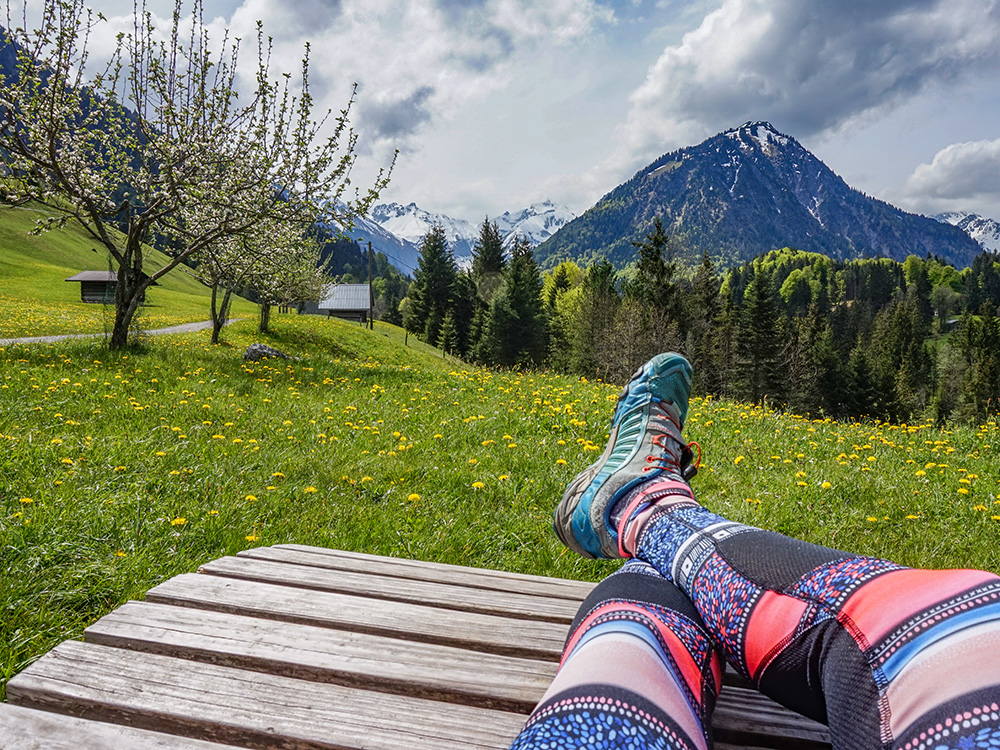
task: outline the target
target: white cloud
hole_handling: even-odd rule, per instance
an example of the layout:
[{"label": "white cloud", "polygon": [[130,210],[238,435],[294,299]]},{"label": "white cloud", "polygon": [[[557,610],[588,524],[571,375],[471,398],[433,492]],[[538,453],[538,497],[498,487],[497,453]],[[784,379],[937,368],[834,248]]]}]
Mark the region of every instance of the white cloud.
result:
[{"label": "white cloud", "polygon": [[628,117],[618,134],[622,148],[616,158],[634,167],[657,155],[751,119],[767,119],[799,138],[834,131],[858,120],[882,115],[918,94],[948,84],[969,73],[1000,70],[1000,10],[997,0],[823,0],[725,0],[720,8],[706,16],[699,27],[685,35],[680,43],[667,47],[648,71],[645,82],[633,92]]},{"label": "white cloud", "polygon": [[974,210],[980,206],[1000,206],[1000,139],[995,139],[952,144],[938,152],[931,162],[919,165],[905,182],[899,202],[913,210],[929,213],[936,213],[951,210]]}]

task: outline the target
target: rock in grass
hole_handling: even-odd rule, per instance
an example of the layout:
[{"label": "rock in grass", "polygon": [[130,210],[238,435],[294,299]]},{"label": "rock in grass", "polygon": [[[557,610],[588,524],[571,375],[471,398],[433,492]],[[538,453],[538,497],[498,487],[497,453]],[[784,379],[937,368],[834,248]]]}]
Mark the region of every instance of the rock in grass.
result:
[{"label": "rock in grass", "polygon": [[244,361],[258,361],[265,358],[299,359],[296,357],[292,357],[284,353],[279,350],[261,343],[255,343],[250,345],[243,355]]}]

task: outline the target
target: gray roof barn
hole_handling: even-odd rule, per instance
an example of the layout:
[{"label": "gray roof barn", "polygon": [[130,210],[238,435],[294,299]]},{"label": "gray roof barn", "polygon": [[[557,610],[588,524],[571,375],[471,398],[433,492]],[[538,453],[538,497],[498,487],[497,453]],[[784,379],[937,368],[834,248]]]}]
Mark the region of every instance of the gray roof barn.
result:
[{"label": "gray roof barn", "polygon": [[[68,282],[81,282],[81,302],[96,303],[110,304],[114,303],[117,283],[117,272],[111,271],[95,271],[84,271],[64,280]],[[154,287],[159,285],[153,282]]]},{"label": "gray roof barn", "polygon": [[323,298],[318,304],[318,313],[366,323],[371,302],[370,293],[370,284],[340,284],[329,287]]}]

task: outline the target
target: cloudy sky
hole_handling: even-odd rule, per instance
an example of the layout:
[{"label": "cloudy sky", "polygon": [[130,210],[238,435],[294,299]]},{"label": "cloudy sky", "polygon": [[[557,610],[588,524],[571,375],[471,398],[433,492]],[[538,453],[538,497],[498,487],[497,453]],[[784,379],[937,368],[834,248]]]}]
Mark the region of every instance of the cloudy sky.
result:
[{"label": "cloudy sky", "polygon": [[[547,197],[579,213],[655,157],[750,120],[766,120],[810,149],[854,187],[912,211],[972,210],[1000,219],[1000,0],[375,0],[203,0],[213,30],[251,39],[258,18],[275,41],[275,69],[295,71],[305,42],[312,44],[313,92],[326,108],[341,109],[353,80],[361,89],[351,118],[359,134],[361,154],[355,176],[361,186],[396,147],[400,157],[387,198],[475,222]],[[113,27],[131,28],[131,1],[91,0]],[[168,18],[172,3],[167,0],[150,0],[150,9]]]}]

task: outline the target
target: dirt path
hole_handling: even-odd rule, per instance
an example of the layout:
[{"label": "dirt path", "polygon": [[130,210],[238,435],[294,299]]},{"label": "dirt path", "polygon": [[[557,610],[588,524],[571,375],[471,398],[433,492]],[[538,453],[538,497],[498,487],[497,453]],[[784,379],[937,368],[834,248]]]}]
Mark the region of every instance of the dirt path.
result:
[{"label": "dirt path", "polygon": [[[92,334],[76,334],[0,339],[0,346],[23,343],[51,343],[71,339],[103,337],[105,333],[94,333]],[[182,324],[159,329],[148,330],[141,332],[145,335],[161,335],[177,333],[192,332],[212,328],[212,321],[203,321],[201,322]],[[241,319],[228,319],[224,325],[228,325]]]}]

